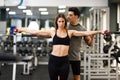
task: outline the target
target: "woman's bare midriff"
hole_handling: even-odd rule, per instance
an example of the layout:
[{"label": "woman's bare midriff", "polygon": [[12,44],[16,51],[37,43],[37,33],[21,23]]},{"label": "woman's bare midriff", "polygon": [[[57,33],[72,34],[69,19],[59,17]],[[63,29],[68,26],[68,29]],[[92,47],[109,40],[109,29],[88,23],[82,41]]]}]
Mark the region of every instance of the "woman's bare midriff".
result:
[{"label": "woman's bare midriff", "polygon": [[69,46],[63,45],[53,45],[53,50],[51,54],[55,56],[62,57],[63,56],[67,56],[68,54],[68,52]]}]

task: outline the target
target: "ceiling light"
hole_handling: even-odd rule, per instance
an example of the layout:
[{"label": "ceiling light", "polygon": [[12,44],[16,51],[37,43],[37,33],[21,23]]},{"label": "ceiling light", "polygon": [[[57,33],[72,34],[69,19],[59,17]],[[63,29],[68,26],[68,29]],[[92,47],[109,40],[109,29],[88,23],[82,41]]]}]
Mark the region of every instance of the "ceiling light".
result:
[{"label": "ceiling light", "polygon": [[46,12],[41,12],[41,15],[48,15],[50,13]]},{"label": "ceiling light", "polygon": [[60,5],[62,6],[58,6],[58,8],[66,8],[66,6],[64,5]]},{"label": "ceiling light", "polygon": [[95,8],[90,8],[89,11],[93,11],[94,9]]},{"label": "ceiling light", "polygon": [[26,9],[26,6],[18,6],[18,9]]},{"label": "ceiling light", "polygon": [[33,13],[31,12],[27,12],[26,15],[33,15]]},{"label": "ceiling light", "polygon": [[23,10],[24,13],[31,12],[31,10]]},{"label": "ceiling light", "polygon": [[47,8],[40,8],[37,10],[42,11],[47,11]]},{"label": "ceiling light", "polygon": [[11,8],[6,8],[6,11],[9,11],[10,9]]},{"label": "ceiling light", "polygon": [[17,12],[11,11],[7,14],[11,15],[15,15],[16,13]]},{"label": "ceiling light", "polygon": [[32,11],[30,10],[23,10],[24,13],[26,13],[26,15],[33,15]]},{"label": "ceiling light", "polygon": [[60,13],[64,13],[65,11],[65,9],[61,9],[57,11]]}]

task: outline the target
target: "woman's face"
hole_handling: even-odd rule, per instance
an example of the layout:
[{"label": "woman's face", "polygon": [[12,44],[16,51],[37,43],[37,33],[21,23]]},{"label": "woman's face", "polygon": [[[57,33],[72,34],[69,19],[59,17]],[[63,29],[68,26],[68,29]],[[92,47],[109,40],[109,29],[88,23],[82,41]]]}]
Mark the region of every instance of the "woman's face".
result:
[{"label": "woman's face", "polygon": [[63,18],[58,18],[57,22],[58,26],[59,27],[64,28],[65,26],[65,19]]}]

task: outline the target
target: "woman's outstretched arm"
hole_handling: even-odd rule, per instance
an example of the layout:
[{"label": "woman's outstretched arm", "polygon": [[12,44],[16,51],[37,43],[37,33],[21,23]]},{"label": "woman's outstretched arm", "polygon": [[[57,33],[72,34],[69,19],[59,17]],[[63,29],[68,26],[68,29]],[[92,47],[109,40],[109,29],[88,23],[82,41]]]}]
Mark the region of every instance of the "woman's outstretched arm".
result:
[{"label": "woman's outstretched arm", "polygon": [[71,33],[72,31],[72,36],[88,36],[98,34],[104,34],[104,31],[99,31],[101,30],[97,31],[80,31],[72,30]]},{"label": "woman's outstretched arm", "polygon": [[19,28],[18,27],[17,32],[23,32],[28,33],[32,35],[40,36],[45,37],[51,37],[51,31],[49,30],[33,30],[26,28]]}]

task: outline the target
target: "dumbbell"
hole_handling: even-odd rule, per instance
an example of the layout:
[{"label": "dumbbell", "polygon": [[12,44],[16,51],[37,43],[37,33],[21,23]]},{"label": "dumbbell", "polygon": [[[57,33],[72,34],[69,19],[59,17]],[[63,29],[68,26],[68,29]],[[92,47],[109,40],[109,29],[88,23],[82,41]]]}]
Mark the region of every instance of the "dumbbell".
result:
[{"label": "dumbbell", "polygon": [[29,43],[28,41],[28,46],[31,47],[32,47],[33,43],[31,40]]},{"label": "dumbbell", "polygon": [[22,44],[23,47],[28,47],[28,42],[26,41],[25,40]]},{"label": "dumbbell", "polygon": [[18,42],[17,43],[17,47],[22,47],[22,42],[20,41]]},{"label": "dumbbell", "polygon": [[110,41],[112,40],[112,36],[111,36],[109,31],[107,30],[105,30],[104,33],[104,37],[105,41],[109,42]]},{"label": "dumbbell", "polygon": [[49,47],[52,47],[52,42],[49,42]]},{"label": "dumbbell", "polygon": [[36,50],[36,55],[39,56],[40,56],[41,52],[41,50]]},{"label": "dumbbell", "polygon": [[22,54],[20,53],[24,52],[20,49],[18,49],[18,53]]},{"label": "dumbbell", "polygon": [[109,40],[110,42],[112,38],[111,34],[120,34],[120,32],[119,31],[111,32],[107,30],[105,30],[104,33],[104,39],[108,42]]},{"label": "dumbbell", "polygon": [[18,29],[16,28],[15,27],[14,32],[18,32]]},{"label": "dumbbell", "polygon": [[105,45],[103,48],[103,52],[106,53],[108,53],[109,49],[110,49],[111,45]]},{"label": "dumbbell", "polygon": [[40,47],[41,46],[41,42],[39,40],[36,45],[38,46],[36,47]]},{"label": "dumbbell", "polygon": [[120,49],[115,53],[111,55],[116,59],[116,60],[119,64],[120,62],[120,58],[119,60],[120,56]]},{"label": "dumbbell", "polygon": [[[104,53],[108,53],[109,49],[110,49],[111,45],[108,44],[103,47],[103,51]],[[116,51],[120,48],[119,47],[115,45],[113,49],[110,51]]]},{"label": "dumbbell", "polygon": [[32,54],[32,50],[30,49],[28,49],[28,56],[31,56]]},{"label": "dumbbell", "polygon": [[104,39],[108,42],[112,40],[112,36],[110,34],[106,34],[105,36],[104,34]]}]

